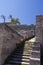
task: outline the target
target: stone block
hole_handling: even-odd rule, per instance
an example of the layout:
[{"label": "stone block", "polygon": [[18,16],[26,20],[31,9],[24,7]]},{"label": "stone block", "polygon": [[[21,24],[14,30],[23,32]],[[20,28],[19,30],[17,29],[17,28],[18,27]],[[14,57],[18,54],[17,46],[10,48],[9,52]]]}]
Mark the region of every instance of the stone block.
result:
[{"label": "stone block", "polygon": [[31,59],[30,61],[30,65],[40,65],[40,61],[34,60]]},{"label": "stone block", "polygon": [[38,46],[33,46],[33,50],[35,50],[40,51],[40,47]]},{"label": "stone block", "polygon": [[40,58],[40,51],[32,51],[32,55],[31,56],[35,58]]}]

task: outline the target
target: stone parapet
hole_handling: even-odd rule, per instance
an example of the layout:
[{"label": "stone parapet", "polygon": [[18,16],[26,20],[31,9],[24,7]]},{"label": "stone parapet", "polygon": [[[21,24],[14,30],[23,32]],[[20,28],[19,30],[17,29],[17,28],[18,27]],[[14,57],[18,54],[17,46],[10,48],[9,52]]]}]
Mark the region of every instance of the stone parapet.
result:
[{"label": "stone parapet", "polygon": [[21,38],[23,42],[23,37],[18,34],[16,33],[18,32],[15,32],[11,29],[5,24],[0,24],[0,65],[2,65],[7,57],[8,57],[11,53],[17,46],[15,46],[21,42]]}]

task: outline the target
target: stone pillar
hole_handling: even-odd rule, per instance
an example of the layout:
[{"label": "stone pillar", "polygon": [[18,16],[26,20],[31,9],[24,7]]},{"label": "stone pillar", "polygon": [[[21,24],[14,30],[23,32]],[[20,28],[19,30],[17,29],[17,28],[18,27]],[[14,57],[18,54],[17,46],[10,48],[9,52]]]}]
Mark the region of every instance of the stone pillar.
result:
[{"label": "stone pillar", "polygon": [[36,16],[36,41],[41,43],[43,46],[42,41],[43,43],[43,15],[38,15],[40,16]]},{"label": "stone pillar", "polygon": [[[37,40],[35,41],[39,40],[40,42],[41,47],[40,45],[40,52],[41,50],[40,55],[41,61],[41,65],[43,65],[43,15],[41,15],[36,17],[38,18],[35,20],[37,20],[36,24],[37,23],[36,27],[37,29],[36,28],[36,37],[39,37],[35,39]],[[39,30],[39,33],[37,33],[38,32]]]},{"label": "stone pillar", "polygon": [[[35,33],[36,39],[36,41],[34,43],[31,55],[30,60],[30,65],[40,65],[40,44],[42,46],[42,50],[43,48],[43,15],[40,15],[36,16],[36,33],[35,31],[36,35]],[[43,52],[43,50],[41,51]],[[41,54],[43,55],[43,53]]]},{"label": "stone pillar", "polygon": [[43,58],[42,60],[43,56],[43,15],[38,15],[40,16],[36,16],[36,41],[39,42],[40,42],[40,52],[41,60],[43,63]]}]

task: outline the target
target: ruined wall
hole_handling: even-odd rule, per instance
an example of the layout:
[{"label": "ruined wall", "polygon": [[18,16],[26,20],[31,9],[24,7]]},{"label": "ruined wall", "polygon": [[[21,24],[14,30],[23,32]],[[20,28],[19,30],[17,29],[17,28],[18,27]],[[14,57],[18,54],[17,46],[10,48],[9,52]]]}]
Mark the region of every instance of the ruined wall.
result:
[{"label": "ruined wall", "polygon": [[17,34],[12,31],[12,30],[7,27],[2,25],[2,27],[0,27],[0,65],[2,65],[7,57],[9,55],[10,55],[11,52],[16,48],[16,44],[19,44],[20,43],[22,38]]},{"label": "ruined wall", "polygon": [[2,50],[3,40],[3,34],[1,34],[0,37],[0,65],[1,65],[2,61],[1,54],[2,56],[1,52],[2,54]]},{"label": "ruined wall", "polygon": [[43,15],[38,15],[40,16],[36,16],[36,41],[42,43],[43,41]]},{"label": "ruined wall", "polygon": [[1,55],[2,61],[2,63],[4,59],[5,60],[10,53],[14,50],[15,47],[16,49],[16,39],[14,37],[13,39],[11,33],[5,33],[4,31],[3,36],[3,42]]}]

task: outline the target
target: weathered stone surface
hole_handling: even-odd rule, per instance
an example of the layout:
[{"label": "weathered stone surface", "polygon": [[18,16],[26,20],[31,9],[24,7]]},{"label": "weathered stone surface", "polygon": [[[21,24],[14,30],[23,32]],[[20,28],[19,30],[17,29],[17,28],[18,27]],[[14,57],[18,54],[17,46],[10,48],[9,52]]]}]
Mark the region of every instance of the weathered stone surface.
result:
[{"label": "weathered stone surface", "polygon": [[11,52],[16,48],[16,44],[19,44],[21,42],[21,38],[23,41],[23,37],[19,35],[16,31],[14,31],[5,24],[0,24],[0,65],[2,65],[5,60],[6,59],[8,55],[10,55]]},{"label": "weathered stone surface", "polygon": [[36,16],[36,40],[34,44],[33,50],[31,51],[33,51],[30,58],[30,65],[40,65],[40,45],[43,41],[43,34],[42,36],[43,30],[43,15],[38,15],[40,16]]},{"label": "weathered stone surface", "polygon": [[40,58],[40,51],[32,51],[32,57],[36,58]]},{"label": "weathered stone surface", "polygon": [[36,16],[36,41],[40,42],[41,44],[43,41],[43,37],[42,39],[43,35],[43,15],[38,15],[40,16]]},{"label": "weathered stone surface", "polygon": [[30,59],[30,65],[40,65],[40,60],[36,59],[38,60],[34,60],[37,58],[32,59],[34,58]]}]

